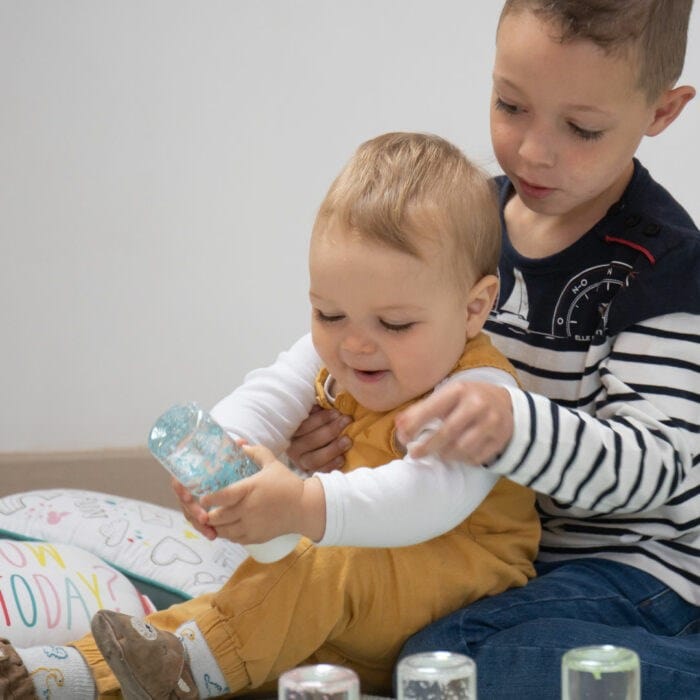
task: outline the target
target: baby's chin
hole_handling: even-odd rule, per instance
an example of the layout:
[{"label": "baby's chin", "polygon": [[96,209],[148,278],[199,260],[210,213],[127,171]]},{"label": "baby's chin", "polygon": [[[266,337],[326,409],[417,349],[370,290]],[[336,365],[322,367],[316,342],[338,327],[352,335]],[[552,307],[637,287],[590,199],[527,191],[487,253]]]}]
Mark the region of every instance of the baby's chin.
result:
[{"label": "baby's chin", "polygon": [[363,407],[369,410],[381,413],[386,413],[406,405],[420,396],[403,396],[399,397],[383,396],[366,396],[362,397],[356,395],[355,398]]}]

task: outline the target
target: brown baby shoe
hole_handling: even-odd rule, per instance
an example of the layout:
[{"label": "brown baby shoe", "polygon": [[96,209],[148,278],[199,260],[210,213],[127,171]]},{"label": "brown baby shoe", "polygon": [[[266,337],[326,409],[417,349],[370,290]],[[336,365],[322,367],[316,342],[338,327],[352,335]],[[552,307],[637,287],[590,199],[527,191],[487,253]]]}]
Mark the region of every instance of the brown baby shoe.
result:
[{"label": "brown baby shoe", "polygon": [[8,639],[0,638],[0,699],[5,700],[38,700],[32,680],[22,660]]},{"label": "brown baby shoe", "polygon": [[100,610],[93,617],[91,623],[92,634],[100,651],[119,682],[124,697],[130,700],[171,700],[175,699],[198,700],[199,695],[188,664],[185,650],[180,640],[171,633],[157,629],[143,619],[112,611]]}]

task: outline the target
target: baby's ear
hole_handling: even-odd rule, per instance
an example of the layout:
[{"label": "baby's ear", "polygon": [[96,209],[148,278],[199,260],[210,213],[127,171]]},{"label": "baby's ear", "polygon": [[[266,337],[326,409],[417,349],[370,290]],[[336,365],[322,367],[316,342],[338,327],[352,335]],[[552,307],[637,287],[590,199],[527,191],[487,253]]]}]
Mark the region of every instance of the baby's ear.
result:
[{"label": "baby's ear", "polygon": [[658,99],[655,106],[654,117],[645,134],[648,136],[656,136],[666,129],[679,115],[687,103],[694,98],[696,92],[694,87],[685,85],[687,86],[680,86],[666,90]]},{"label": "baby's ear", "polygon": [[486,275],[477,281],[472,287],[468,294],[466,310],[467,312],[467,337],[471,338],[477,335],[482,329],[490,311],[493,306],[497,296],[499,287],[499,279],[494,275]]}]

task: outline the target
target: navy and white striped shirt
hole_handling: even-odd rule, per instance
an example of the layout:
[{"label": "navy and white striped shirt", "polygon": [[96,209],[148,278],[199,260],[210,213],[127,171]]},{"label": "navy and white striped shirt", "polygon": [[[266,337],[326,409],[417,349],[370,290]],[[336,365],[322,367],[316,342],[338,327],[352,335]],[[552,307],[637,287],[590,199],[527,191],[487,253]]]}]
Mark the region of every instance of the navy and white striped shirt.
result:
[{"label": "navy and white striped shirt", "polygon": [[[490,469],[538,491],[538,504],[543,526],[541,560],[591,556],[617,560],[642,568],[667,583],[686,599],[700,606],[700,232],[684,209],[635,161],[634,175],[622,198],[591,231],[564,251],[543,259],[526,259],[511,247],[504,224],[503,249],[499,270],[502,291],[486,326],[495,344],[516,366],[524,390],[512,389],[515,429],[512,442]],[[513,188],[504,176],[497,181],[502,209]]]}]

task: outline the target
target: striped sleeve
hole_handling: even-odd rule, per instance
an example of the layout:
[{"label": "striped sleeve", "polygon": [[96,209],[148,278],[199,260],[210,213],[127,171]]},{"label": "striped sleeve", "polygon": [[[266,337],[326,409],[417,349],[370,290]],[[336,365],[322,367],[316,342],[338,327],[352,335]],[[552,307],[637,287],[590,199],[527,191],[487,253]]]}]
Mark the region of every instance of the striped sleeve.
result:
[{"label": "striped sleeve", "polygon": [[573,506],[595,513],[634,513],[657,508],[672,499],[681,499],[694,482],[689,476],[699,462],[700,442],[700,321],[697,316],[679,313],[663,316],[640,323],[616,336],[606,357],[587,369],[587,374],[598,374],[597,389],[585,411],[573,409],[554,402],[538,394],[511,388],[515,423],[514,436],[507,449],[490,467],[496,472],[552,497],[553,501],[563,507]]}]

